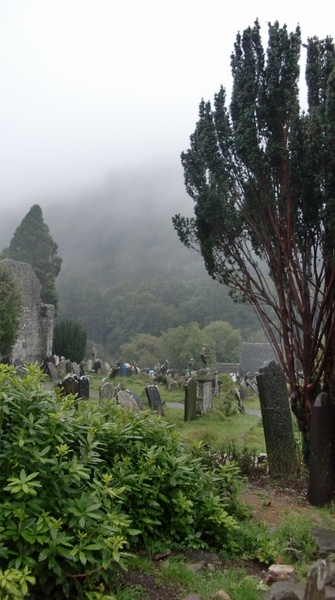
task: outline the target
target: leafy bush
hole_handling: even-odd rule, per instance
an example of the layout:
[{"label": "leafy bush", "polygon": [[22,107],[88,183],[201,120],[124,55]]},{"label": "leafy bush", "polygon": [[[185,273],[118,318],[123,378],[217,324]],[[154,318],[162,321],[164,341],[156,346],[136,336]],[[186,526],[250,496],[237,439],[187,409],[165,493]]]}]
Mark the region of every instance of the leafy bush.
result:
[{"label": "leafy bush", "polygon": [[62,398],[58,392],[42,389],[42,374],[36,366],[27,368],[26,374],[20,378],[12,367],[0,366],[0,484],[2,503],[0,507],[0,570],[10,570],[15,583],[15,569],[26,575],[24,580],[31,586],[36,578],[36,597],[43,589],[43,596],[58,599],[66,597],[90,598],[99,585],[109,580],[111,565],[125,565],[130,545],[146,545],[150,550],[156,542],[173,545],[200,547],[209,544],[220,546],[228,539],[228,532],[238,526],[236,519],[240,514],[237,499],[239,484],[237,468],[232,463],[209,468],[201,445],[189,447],[176,431],[159,417],[147,412],[134,413],[126,412],[114,402],[107,402],[100,408],[84,400],[77,411],[74,396]]}]

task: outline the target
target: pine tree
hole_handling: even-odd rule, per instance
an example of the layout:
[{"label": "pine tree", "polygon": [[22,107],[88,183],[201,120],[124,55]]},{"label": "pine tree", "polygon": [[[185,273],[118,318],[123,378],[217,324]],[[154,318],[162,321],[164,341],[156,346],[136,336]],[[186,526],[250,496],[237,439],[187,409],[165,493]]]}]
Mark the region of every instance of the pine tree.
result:
[{"label": "pine tree", "polygon": [[57,315],[58,297],[55,284],[55,280],[60,271],[62,260],[57,254],[58,246],[53,240],[49,232],[49,228],[44,222],[41,208],[36,203],[28,212],[16,230],[8,248],[3,251],[2,256],[30,264],[41,284],[41,298],[44,303],[55,305],[55,312]]},{"label": "pine tree", "polygon": [[53,345],[53,353],[79,363],[84,359],[86,351],[87,333],[85,329],[77,322],[69,319],[64,319],[54,327]]},{"label": "pine tree", "polygon": [[214,103],[201,101],[198,122],[190,140],[190,149],[182,153],[186,190],[195,202],[194,218],[188,219],[176,214],[173,221],[181,241],[188,247],[194,247],[202,253],[208,273],[214,278],[228,286],[235,300],[250,303],[256,312],[269,339],[275,347],[278,358],[290,384],[292,407],[303,436],[306,462],[308,457],[311,408],[320,390],[327,391],[335,402],[335,77],[335,49],[331,37],[320,41],[316,36],[308,40],[306,79],[308,91],[308,111],[301,111],[299,101],[299,63],[301,47],[301,36],[299,27],[291,34],[277,23],[270,25],[266,54],[262,42],[258,21],[238,36],[231,59],[233,88],[230,106],[226,108],[226,96],[223,87],[215,96]]}]

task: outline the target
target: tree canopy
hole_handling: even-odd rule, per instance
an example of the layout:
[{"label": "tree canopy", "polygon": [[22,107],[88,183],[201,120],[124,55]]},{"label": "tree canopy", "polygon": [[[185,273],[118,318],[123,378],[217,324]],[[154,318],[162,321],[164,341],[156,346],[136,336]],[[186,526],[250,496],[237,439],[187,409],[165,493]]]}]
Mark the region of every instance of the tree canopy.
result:
[{"label": "tree canopy", "polygon": [[20,323],[21,299],[21,294],[11,275],[10,271],[0,266],[0,355],[5,356],[10,353],[15,343],[19,329]]},{"label": "tree canopy", "polygon": [[85,358],[86,351],[87,333],[85,329],[78,322],[68,319],[64,319],[54,326],[53,345],[53,353],[79,363],[81,361]]},{"label": "tree canopy", "polygon": [[335,246],[335,51],[332,39],[310,38],[304,47],[307,51],[306,81],[308,93],[307,110],[301,111],[299,95],[299,63],[302,44],[299,26],[291,33],[277,22],[268,24],[268,45],[265,53],[258,21],[237,36],[231,59],[233,87],[229,108],[223,86],[215,95],[213,103],[201,101],[196,129],[190,138],[190,148],[181,155],[187,192],[195,202],[194,217],[188,219],[176,214],[172,221],[181,241],[188,247],[194,247],[202,254],[207,271],[212,277],[229,286],[235,300],[250,303],[259,317],[290,383],[293,409],[307,445],[311,407],[321,387],[335,397],[334,365],[335,361],[335,269],[334,256]]},{"label": "tree canopy", "polygon": [[8,248],[3,251],[2,256],[30,264],[39,280],[41,284],[41,298],[43,302],[54,305],[57,314],[58,300],[58,296],[55,285],[55,280],[60,271],[62,260],[57,254],[58,247],[51,237],[48,226],[44,223],[42,211],[39,205],[35,204],[31,208],[15,231],[12,239]]}]

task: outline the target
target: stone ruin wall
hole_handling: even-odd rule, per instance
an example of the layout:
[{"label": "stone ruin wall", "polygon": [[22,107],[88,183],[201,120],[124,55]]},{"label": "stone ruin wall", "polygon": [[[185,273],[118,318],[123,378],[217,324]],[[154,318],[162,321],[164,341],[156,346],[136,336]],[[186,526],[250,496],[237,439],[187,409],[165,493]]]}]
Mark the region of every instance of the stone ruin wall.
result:
[{"label": "stone ruin wall", "polygon": [[3,259],[0,263],[1,265],[11,271],[14,281],[18,284],[21,289],[21,312],[19,332],[17,340],[12,350],[11,359],[13,364],[17,361],[26,364],[31,364],[39,362],[52,353],[54,318],[54,306],[42,302],[40,297],[41,289],[41,285],[37,277],[29,264],[20,262],[10,259]]}]

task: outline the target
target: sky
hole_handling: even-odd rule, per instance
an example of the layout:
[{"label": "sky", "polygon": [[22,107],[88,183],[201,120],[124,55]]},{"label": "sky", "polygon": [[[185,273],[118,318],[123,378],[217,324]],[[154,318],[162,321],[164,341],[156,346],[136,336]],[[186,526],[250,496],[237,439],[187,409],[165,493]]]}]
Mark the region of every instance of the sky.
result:
[{"label": "sky", "polygon": [[314,35],[320,37],[335,36],[335,4],[326,0],[310,3],[300,0],[236,0],[229,3],[225,0],[0,0],[0,207],[15,207],[27,202],[36,203],[41,195],[67,193],[97,184],[113,171],[151,166],[164,162],[174,165],[181,171],[180,153],[188,148],[190,135],[194,131],[201,99],[211,100],[222,84],[229,91],[231,87],[230,57],[237,32],[242,31],[258,18],[265,37],[268,23],[277,20],[292,30],[300,23],[303,40]]}]

